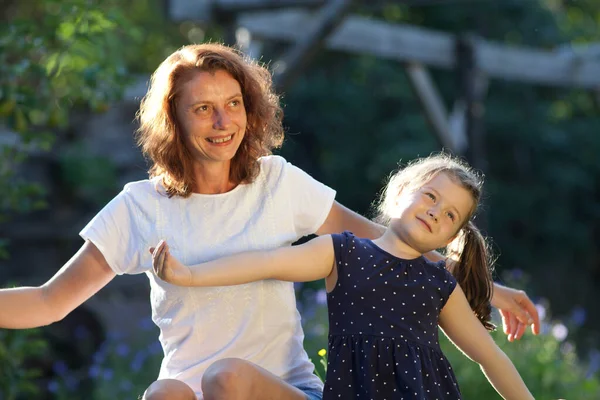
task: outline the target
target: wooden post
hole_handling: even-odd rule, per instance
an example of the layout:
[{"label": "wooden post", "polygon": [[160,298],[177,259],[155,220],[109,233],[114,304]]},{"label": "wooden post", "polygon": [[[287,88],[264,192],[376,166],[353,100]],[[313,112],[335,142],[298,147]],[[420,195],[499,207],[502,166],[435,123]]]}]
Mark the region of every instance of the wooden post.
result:
[{"label": "wooden post", "polygon": [[332,0],[320,10],[316,18],[318,22],[305,30],[304,37],[301,39],[279,60],[274,64],[279,67],[273,71],[274,76],[273,78],[274,84],[279,92],[285,91],[298,76],[304,68],[322,47],[325,40],[339,25],[343,20],[352,2],[349,0]]},{"label": "wooden post", "polygon": [[451,124],[445,107],[443,101],[432,80],[426,68],[420,64],[414,63],[406,63],[408,64],[404,67],[412,87],[424,111],[426,118],[433,130],[441,146],[453,153],[459,155],[464,155],[468,145],[463,124]]},{"label": "wooden post", "polygon": [[465,105],[465,120],[466,136],[468,141],[468,145],[464,154],[471,165],[476,168],[485,171],[487,162],[485,147],[484,128],[483,119],[485,110],[484,103],[484,98],[487,85],[483,83],[476,61],[475,47],[473,45],[473,41],[468,37],[462,36],[456,39],[456,71],[458,79],[458,84],[460,96]]}]

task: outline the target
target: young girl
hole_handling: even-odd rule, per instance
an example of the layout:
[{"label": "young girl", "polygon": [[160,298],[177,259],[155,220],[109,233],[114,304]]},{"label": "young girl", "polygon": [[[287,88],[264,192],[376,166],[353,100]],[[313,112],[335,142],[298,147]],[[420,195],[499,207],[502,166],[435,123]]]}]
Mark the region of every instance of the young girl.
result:
[{"label": "young girl", "polygon": [[[490,322],[491,277],[485,241],[471,221],[479,203],[482,181],[469,167],[445,154],[417,160],[394,175],[387,186],[379,206],[380,220],[387,222],[388,228],[382,237],[373,241],[359,238],[348,232],[318,237],[302,245],[260,252],[244,253],[193,266],[185,266],[169,254],[168,245],[163,241],[151,249],[155,273],[165,281],[181,286],[216,286],[242,284],[257,280],[272,279],[291,281],[308,281],[325,278],[328,295],[329,321],[329,358],[323,399],[461,399],[460,391],[454,374],[438,343],[438,326],[470,358],[479,364],[489,381],[504,399],[533,399],[512,363],[497,346],[485,329],[494,329]],[[443,262],[429,262],[422,254],[444,247],[452,265],[448,273]]]}]

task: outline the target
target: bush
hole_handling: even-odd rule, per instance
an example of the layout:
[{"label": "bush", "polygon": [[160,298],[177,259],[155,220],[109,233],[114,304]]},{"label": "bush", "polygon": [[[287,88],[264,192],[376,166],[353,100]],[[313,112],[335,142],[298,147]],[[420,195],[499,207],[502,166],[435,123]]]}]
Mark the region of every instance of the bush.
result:
[{"label": "bush", "polygon": [[11,400],[35,397],[39,392],[39,388],[35,380],[40,377],[40,371],[36,368],[27,364],[33,359],[43,357],[47,352],[47,344],[41,337],[38,330],[0,330],[0,399]]},{"label": "bush", "polygon": [[134,336],[118,332],[108,332],[108,337],[93,356],[92,366],[82,370],[72,370],[59,360],[55,362],[65,366],[57,371],[58,375],[48,386],[48,390],[54,394],[54,398],[58,400],[67,400],[75,398],[87,398],[95,400],[130,399],[138,399],[150,384],[157,379],[163,354],[161,346],[157,339],[158,330],[149,317],[138,322],[139,329]]},{"label": "bush", "polygon": [[[518,342],[509,343],[501,331],[492,333],[494,339],[515,365],[529,389],[536,398],[543,399],[566,398],[570,400],[600,399],[600,380],[594,376],[587,377],[586,370],[576,356],[574,346],[567,342],[561,342],[560,329],[565,327],[558,323],[555,328],[558,338],[549,333],[534,336],[528,333]],[[465,400],[488,399],[501,399],[477,366],[460,352],[444,335],[440,334],[442,349],[452,364]]]}]

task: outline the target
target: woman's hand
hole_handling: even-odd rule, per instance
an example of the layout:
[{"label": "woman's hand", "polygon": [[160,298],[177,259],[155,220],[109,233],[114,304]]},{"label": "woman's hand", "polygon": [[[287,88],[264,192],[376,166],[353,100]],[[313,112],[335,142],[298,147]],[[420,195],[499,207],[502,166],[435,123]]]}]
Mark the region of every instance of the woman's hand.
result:
[{"label": "woman's hand", "polygon": [[537,335],[540,331],[540,322],[538,313],[536,307],[524,291],[502,286],[496,283],[494,286],[494,293],[492,301],[492,305],[499,309],[502,319],[504,333],[507,334],[509,342],[520,339],[523,335],[528,325],[532,325],[532,332]]},{"label": "woman's hand", "polygon": [[153,269],[156,275],[163,280],[169,283],[182,286],[190,286],[192,278],[190,269],[181,263],[170,254],[168,244],[162,239],[155,248],[151,247],[149,250],[152,255],[152,261]]}]

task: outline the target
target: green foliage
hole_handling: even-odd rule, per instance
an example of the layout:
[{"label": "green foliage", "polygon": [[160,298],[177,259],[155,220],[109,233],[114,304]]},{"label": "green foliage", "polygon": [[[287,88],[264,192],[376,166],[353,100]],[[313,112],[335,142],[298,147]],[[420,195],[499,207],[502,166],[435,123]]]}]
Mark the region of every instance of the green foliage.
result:
[{"label": "green foliage", "polygon": [[[139,322],[139,328],[134,335],[113,332],[109,332],[108,338],[100,347],[93,356],[93,364],[85,369],[62,369],[59,374],[49,385],[50,391],[54,393],[54,398],[58,400],[67,400],[75,398],[88,398],[96,400],[129,399],[138,399],[152,382],[156,380],[162,359],[162,347],[156,338],[158,334],[157,330],[150,319],[145,319]],[[86,384],[90,379],[92,384]]]},{"label": "green foliage", "polygon": [[117,186],[117,171],[115,166],[107,156],[94,156],[85,151],[83,146],[76,146],[71,149],[62,153],[59,157],[62,175],[62,180],[65,184],[64,190],[67,191],[77,199],[85,199],[90,201],[97,206],[102,206],[110,200],[115,187]]},{"label": "green foliage", "polygon": [[[600,152],[600,108],[597,94],[578,89],[534,86],[519,82],[492,79],[485,102],[484,131],[485,142],[486,180],[483,213],[478,220],[500,251],[498,270],[521,268],[535,277],[527,289],[531,296],[542,294],[550,298],[557,314],[566,317],[575,306],[583,306],[596,301],[600,275],[600,254],[597,244],[600,227],[600,164],[597,157]],[[399,63],[361,55],[353,56],[323,52],[284,97],[288,137],[281,154],[338,191],[337,199],[346,206],[363,213],[369,213],[374,196],[384,186],[384,178],[402,161],[428,155],[441,149],[425,119],[423,113]],[[600,40],[600,29],[589,21],[600,21],[600,3],[594,1],[572,2],[550,1],[484,1],[465,4],[452,2],[420,7],[388,3],[382,7],[364,4],[362,13],[394,23],[407,23],[454,33],[473,33],[502,43],[569,50],[570,46],[584,46]],[[460,95],[455,71],[430,68],[448,110]],[[599,346],[598,335],[589,332],[600,329],[599,311],[589,310],[590,315],[579,335],[586,345]]]},{"label": "green foliage", "polygon": [[[30,155],[50,151],[57,137],[70,126],[72,112],[103,112],[114,102],[120,98],[131,77],[129,63],[133,58],[141,66],[147,58],[140,57],[136,44],[148,39],[140,27],[150,16],[157,14],[156,1],[137,0],[127,5],[133,9],[143,10],[133,15],[117,0],[98,2],[86,0],[50,0],[18,2],[9,0],[3,3],[3,11],[0,17],[0,188],[0,223],[5,222],[15,212],[29,212],[45,207],[43,187],[20,173],[20,167]],[[0,399],[34,398],[40,389],[36,386],[37,372],[27,365],[29,357],[45,354],[45,344],[35,331],[0,331]],[[60,159],[65,181],[73,193],[101,200],[116,177],[115,167],[103,157],[87,157],[83,154],[64,153]],[[146,46],[160,45],[162,50],[166,39],[159,38],[163,31],[154,27],[151,36],[155,43],[148,42]],[[0,258],[8,258],[7,241],[0,233]],[[143,386],[154,380],[158,367],[150,365],[149,370],[154,378],[145,380]],[[98,398],[123,398],[118,394]],[[147,52],[156,55],[159,49]],[[89,392],[77,397],[88,397]],[[106,393],[112,393],[107,384]],[[154,67],[158,63],[151,60]]]},{"label": "green foliage", "polygon": [[43,356],[47,351],[47,344],[41,337],[38,330],[0,330],[0,398],[6,400],[13,400],[25,398],[32,398],[39,393],[39,388],[35,383],[40,371],[33,367],[27,366],[27,362],[37,357]]},{"label": "green foliage", "polygon": [[[535,398],[546,399],[566,398],[576,400],[591,400],[600,398],[600,379],[595,375],[589,376],[581,360],[577,357],[574,346],[568,342],[562,341],[551,334],[553,327],[545,323],[547,333],[536,336],[528,333],[519,341],[510,343],[501,331],[492,332],[493,339],[512,361],[529,389]],[[446,338],[440,330],[440,345],[451,364],[465,400],[490,399],[502,399],[489,383],[477,364],[471,361]],[[307,334],[309,341],[307,348],[309,355],[317,359],[313,361],[317,375],[323,379],[326,372],[326,356],[321,349],[328,342],[325,335],[320,336]],[[311,326],[319,321],[312,320],[304,323],[309,333]],[[562,328],[562,324],[555,324],[554,328]]]},{"label": "green foliage", "polygon": [[15,4],[2,18],[6,20],[0,27],[0,123],[14,133],[10,141],[0,143],[0,185],[5,189],[0,196],[0,218],[13,211],[27,212],[44,206],[41,196],[43,192],[40,186],[28,181],[15,179],[17,168],[31,152],[48,151],[54,142],[57,132],[68,126],[70,113],[76,108],[103,111],[108,108],[109,103],[119,98],[128,79],[127,68],[123,61],[125,52],[123,42],[134,29],[131,23],[116,1],[106,1],[99,5],[86,0],[45,0],[40,2]]},{"label": "green foliage", "polygon": [[[573,347],[570,343],[562,342],[550,334],[535,336],[528,334],[519,341],[511,343],[506,340],[505,335],[501,332],[493,332],[492,336],[496,342],[511,360],[519,372],[524,381],[535,398],[546,399],[566,398],[576,400],[590,400],[600,398],[600,380],[594,376],[588,378],[582,364],[578,360]],[[486,399],[501,399],[476,364],[468,359],[440,333],[442,349],[451,362],[465,400]]]}]

